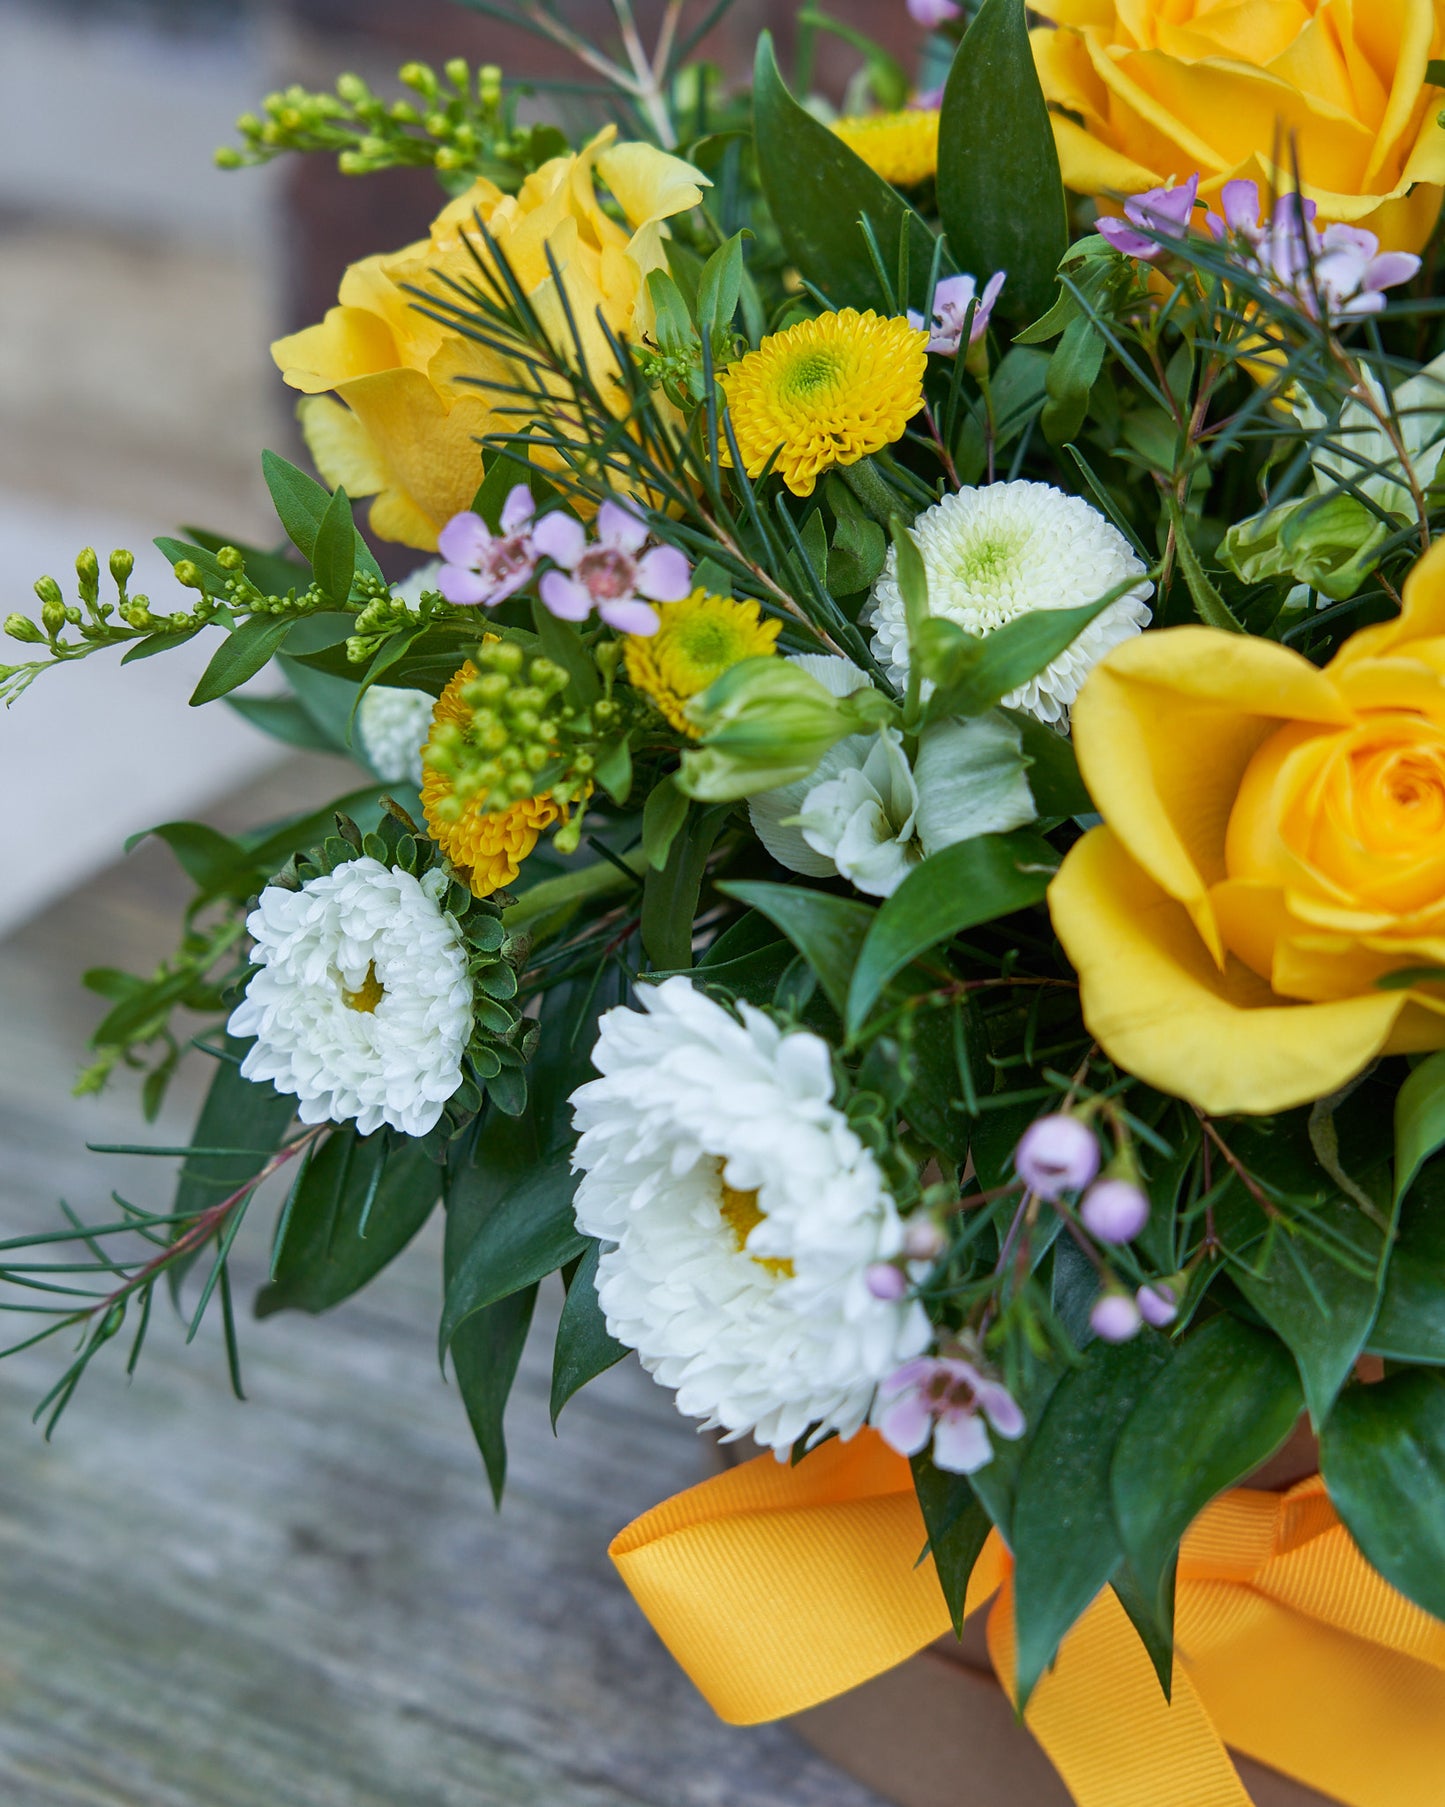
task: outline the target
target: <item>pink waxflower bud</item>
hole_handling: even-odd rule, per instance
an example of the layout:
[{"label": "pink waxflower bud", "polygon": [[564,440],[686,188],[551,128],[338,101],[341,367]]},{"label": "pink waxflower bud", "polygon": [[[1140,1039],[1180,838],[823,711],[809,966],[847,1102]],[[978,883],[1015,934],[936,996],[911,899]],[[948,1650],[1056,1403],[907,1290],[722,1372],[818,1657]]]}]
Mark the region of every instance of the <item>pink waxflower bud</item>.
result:
[{"label": "pink waxflower bud", "polygon": [[1083,1189],[1095,1178],[1101,1162],[1097,1138],[1085,1122],[1063,1113],[1053,1113],[1036,1120],[1025,1132],[1015,1149],[1014,1166],[1026,1186],[1046,1200],[1055,1201],[1066,1191]]},{"label": "pink waxflower bud", "polygon": [[1080,1204],[1080,1217],[1086,1229],[1101,1242],[1119,1244],[1130,1242],[1143,1231],[1150,1217],[1150,1201],[1141,1188],[1129,1180],[1118,1178],[1104,1178],[1090,1187]]},{"label": "pink waxflower bud", "polygon": [[909,14],[915,23],[927,29],[936,29],[959,18],[963,9],[953,0],[907,0]]},{"label": "pink waxflower bud", "polygon": [[891,1263],[880,1262],[869,1265],[864,1274],[865,1284],[870,1294],[875,1298],[885,1302],[896,1302],[902,1299],[908,1291],[909,1281],[902,1269]]},{"label": "pink waxflower bud", "polygon": [[911,1220],[904,1228],[903,1252],[906,1259],[913,1261],[936,1261],[941,1257],[947,1245],[946,1237],[940,1225],[928,1218],[920,1216]]},{"label": "pink waxflower bud", "polygon": [[1174,1322],[1178,1315],[1178,1306],[1175,1289],[1165,1281],[1142,1285],[1135,1294],[1135,1303],[1145,1322],[1156,1328],[1165,1328]]},{"label": "pink waxflower bud", "polygon": [[1143,1326],[1142,1315],[1133,1298],[1121,1291],[1109,1290],[1101,1293],[1090,1311],[1090,1323],[1095,1333],[1101,1340],[1115,1344],[1127,1342],[1139,1333]]}]

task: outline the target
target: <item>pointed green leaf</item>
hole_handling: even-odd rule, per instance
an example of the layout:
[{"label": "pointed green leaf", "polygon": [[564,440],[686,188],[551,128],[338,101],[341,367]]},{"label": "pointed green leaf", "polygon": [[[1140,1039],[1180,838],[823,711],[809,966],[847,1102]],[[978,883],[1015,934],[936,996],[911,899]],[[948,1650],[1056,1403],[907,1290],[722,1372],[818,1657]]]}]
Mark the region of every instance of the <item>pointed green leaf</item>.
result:
[{"label": "pointed green leaf", "polygon": [[1445,1050],[1431,1055],[1412,1071],[1401,1086],[1395,1104],[1395,1198],[1397,1203],[1404,1198],[1426,1160],[1445,1144]]},{"label": "pointed green leaf", "polygon": [[349,597],[355,572],[356,536],[350,503],[344,488],[338,488],[331,498],[317,531],[312,554],[313,576],[326,598],[338,608],[344,607]]},{"label": "pointed green leaf", "polygon": [[999,304],[1008,317],[1030,321],[1050,307],[1055,291],[1055,272],[1068,247],[1067,212],[1051,122],[1029,43],[1024,0],[986,0],[963,38],[949,75],[942,105],[938,183],[939,210],[954,259],[981,282],[999,269],[1009,273]]},{"label": "pointed green leaf", "polygon": [[558,1324],[551,1388],[550,1412],[554,1428],[565,1404],[592,1380],[628,1355],[628,1349],[609,1335],[596,1290],[596,1278],[602,1245],[590,1240],[572,1276]]},{"label": "pointed green leaf", "polygon": [[871,907],[850,899],[785,884],[747,881],[726,883],[717,888],[762,913],[782,931],[804,956],[834,1008],[842,1016],[855,963],[877,913]]},{"label": "pointed green leaf", "polygon": [[914,1483],[928,1536],[929,1548],[956,1634],[962,1636],[969,1580],[993,1525],[966,1476],[939,1471],[925,1453],[911,1458]]},{"label": "pointed green leaf", "polygon": [[[532,1285],[579,1256],[586,1246],[576,1227],[571,1206],[577,1178],[571,1173],[569,1153],[563,1148],[530,1171],[489,1206],[472,1240],[457,1251],[448,1282],[440,1329],[440,1345],[444,1351],[470,1316]],[[465,1188],[465,1175],[458,1184]]]},{"label": "pointed green leaf", "polygon": [[293,625],[292,617],[257,615],[248,618],[229,634],[215,652],[189,700],[192,706],[199,706],[224,696],[256,675],[280,649]]},{"label": "pointed green leaf", "polygon": [[850,1036],[859,1030],[890,979],[917,958],[966,930],[1042,901],[1059,859],[1048,843],[1030,831],[1009,834],[982,836],[941,849],[913,870],[876,913],[851,978],[845,1019]]}]

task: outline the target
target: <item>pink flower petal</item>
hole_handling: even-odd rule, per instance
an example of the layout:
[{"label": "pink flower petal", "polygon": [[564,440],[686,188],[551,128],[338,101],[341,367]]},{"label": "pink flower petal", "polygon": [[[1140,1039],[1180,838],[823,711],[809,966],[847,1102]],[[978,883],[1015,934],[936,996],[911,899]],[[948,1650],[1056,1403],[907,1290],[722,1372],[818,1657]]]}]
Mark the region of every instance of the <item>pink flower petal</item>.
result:
[{"label": "pink flower petal", "polygon": [[597,521],[598,539],[603,544],[633,553],[639,551],[647,539],[649,530],[645,521],[632,510],[619,503],[609,501],[602,504],[598,512]]},{"label": "pink flower petal", "polygon": [[675,548],[663,546],[652,549],[638,562],[636,582],[639,592],[653,601],[668,602],[680,601],[689,594],[692,583],[691,566],[683,554]]},{"label": "pink flower petal", "polygon": [[491,542],[492,537],[484,521],[475,513],[469,511],[459,513],[451,518],[438,535],[438,551],[447,563],[456,566],[474,566],[479,564]]},{"label": "pink flower petal", "polygon": [[1421,259],[1416,255],[1398,252],[1382,253],[1375,257],[1366,271],[1363,286],[1368,291],[1378,291],[1410,281],[1421,268]]},{"label": "pink flower petal", "polygon": [[457,564],[446,564],[437,573],[436,586],[448,603],[465,606],[479,605],[492,601],[492,586],[476,572]]},{"label": "pink flower petal", "polygon": [[551,571],[544,575],[539,586],[542,601],[551,614],[560,619],[577,622],[586,620],[591,612],[592,598],[586,587],[560,571]]},{"label": "pink flower petal", "polygon": [[1007,1440],[1015,1440],[1023,1435],[1027,1425],[1024,1414],[1006,1387],[994,1381],[981,1380],[976,1387],[978,1402],[996,1432]]},{"label": "pink flower petal", "polygon": [[586,534],[581,524],[563,511],[557,510],[542,517],[532,532],[532,543],[537,552],[550,558],[558,565],[568,569],[575,566],[586,550]]},{"label": "pink flower petal", "polygon": [[984,1467],[991,1461],[993,1453],[987,1430],[981,1418],[973,1412],[953,1412],[942,1418],[935,1429],[932,1455],[935,1466],[948,1472],[970,1474]]},{"label": "pink flower petal", "polygon": [[530,490],[525,483],[519,483],[512,488],[507,497],[500,516],[500,526],[504,534],[514,534],[523,528],[533,517],[535,506]]},{"label": "pink flower petal", "polygon": [[598,614],[605,623],[619,632],[646,637],[656,633],[661,623],[656,611],[645,602],[632,598],[606,601],[598,604]]},{"label": "pink flower petal", "polygon": [[933,1419],[919,1392],[910,1391],[889,1404],[879,1416],[877,1427],[884,1440],[901,1455],[909,1456],[919,1453],[927,1444],[933,1428]]}]

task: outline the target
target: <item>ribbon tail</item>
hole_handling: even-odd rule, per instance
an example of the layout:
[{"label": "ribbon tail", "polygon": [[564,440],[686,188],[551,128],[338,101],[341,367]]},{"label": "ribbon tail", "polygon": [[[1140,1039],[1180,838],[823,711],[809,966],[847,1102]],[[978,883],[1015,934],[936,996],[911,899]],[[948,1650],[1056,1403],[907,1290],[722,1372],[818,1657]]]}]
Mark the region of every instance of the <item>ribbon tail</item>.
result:
[{"label": "ribbon tail", "polygon": [[[1065,1640],[1054,1669],[1039,1682],[1025,1711],[1025,1723],[1049,1756],[1079,1807],[1251,1807],[1251,1800],[1200,1697],[1181,1665],[1175,1664],[1172,1703],[1165,1700],[1147,1653],[1112,1590],[1103,1592]],[[1015,1655],[1012,1581],[1002,1587],[988,1618],[989,1652],[1006,1691],[1014,1698]]]}]

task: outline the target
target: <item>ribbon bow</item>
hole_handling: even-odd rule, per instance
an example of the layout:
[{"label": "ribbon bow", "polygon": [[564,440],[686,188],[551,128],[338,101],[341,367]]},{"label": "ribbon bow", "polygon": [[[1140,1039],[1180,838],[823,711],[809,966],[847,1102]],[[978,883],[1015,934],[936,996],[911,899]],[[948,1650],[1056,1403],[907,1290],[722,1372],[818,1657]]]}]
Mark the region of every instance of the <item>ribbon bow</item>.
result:
[{"label": "ribbon bow", "polygon": [[[1317,1478],[1281,1495],[1238,1489],[1211,1503],[1184,1539],[1178,1571],[1173,1701],[1166,1702],[1148,1657],[1111,1590],[1102,1593],[1067,1637],[1055,1666],[1033,1692],[1024,1719],[1082,1807],[1251,1807],[1226,1745],[1352,1807],[1440,1807],[1445,1800],[1445,1626],[1400,1596],[1359,1554]],[[886,1671],[949,1631],[949,1617],[931,1561],[918,1562],[926,1537],[907,1464],[870,1432],[846,1444],[832,1441],[792,1468],[763,1455],[663,1503],[619,1534],[610,1552],[630,1590],[673,1654],[724,1721],[749,1724],[802,1711]],[[991,1601],[988,1647],[1001,1683],[1013,1693],[1012,1561],[996,1532],[985,1546],[967,1590],[969,1613]]]}]

